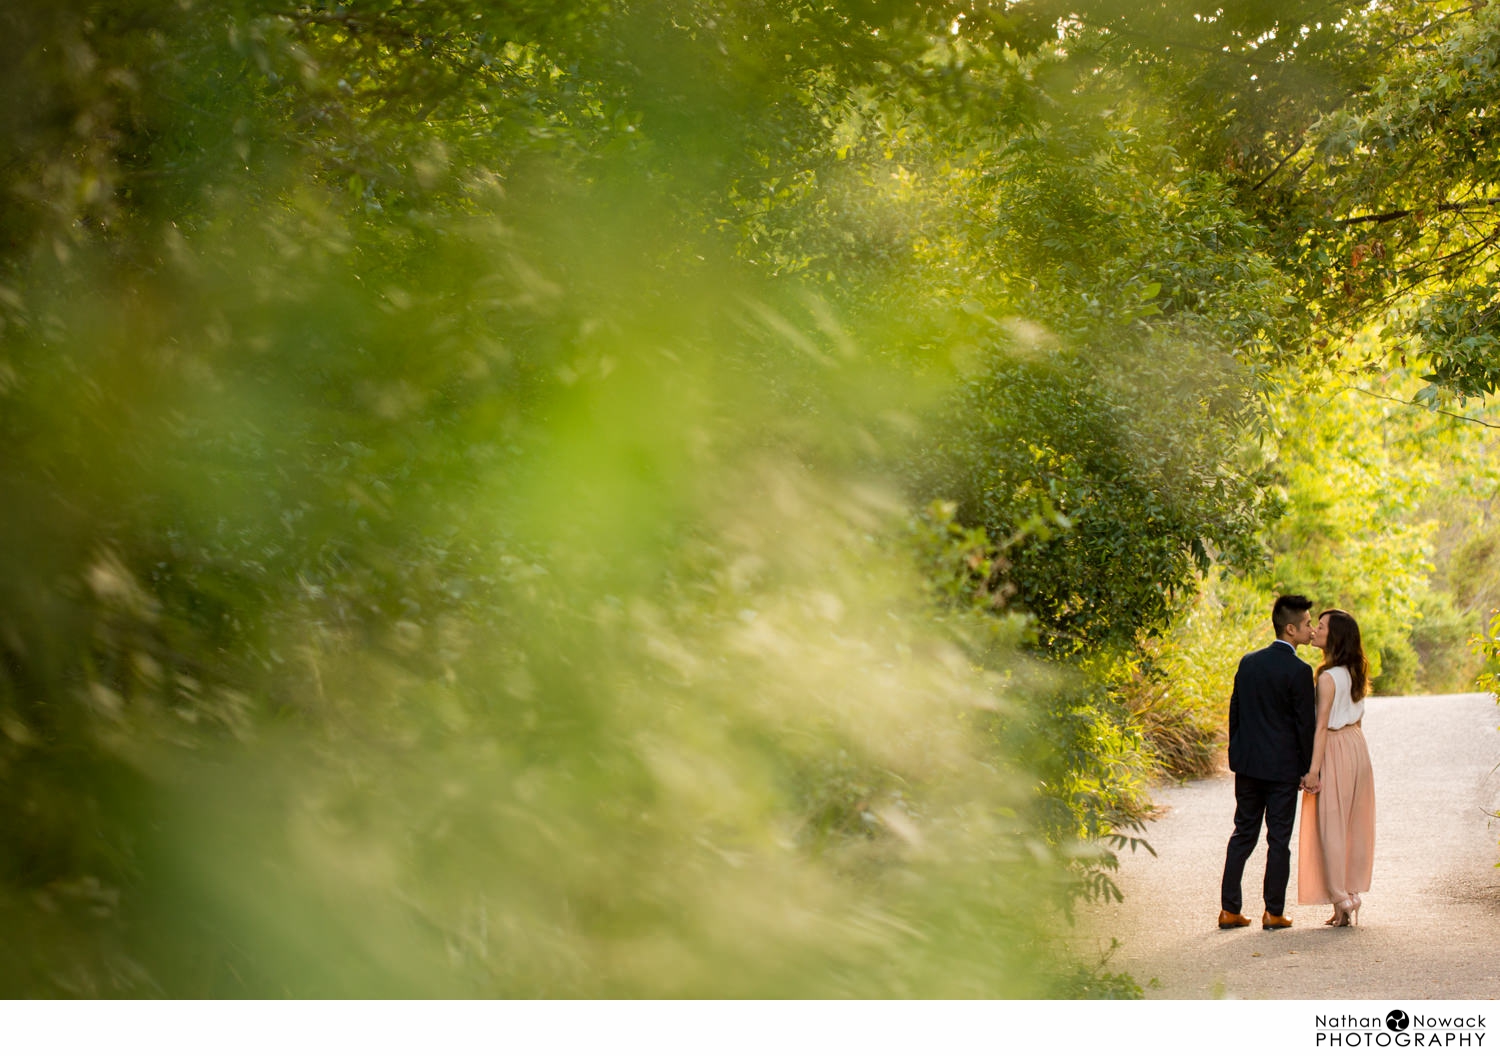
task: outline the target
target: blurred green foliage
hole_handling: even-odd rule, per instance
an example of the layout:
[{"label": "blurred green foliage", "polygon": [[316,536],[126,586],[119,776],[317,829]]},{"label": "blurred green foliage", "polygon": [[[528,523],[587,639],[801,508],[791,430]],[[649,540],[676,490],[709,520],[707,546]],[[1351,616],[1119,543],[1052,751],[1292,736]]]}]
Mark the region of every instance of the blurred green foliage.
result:
[{"label": "blurred green foliage", "polygon": [[[1023,625],[998,619],[981,658],[966,657],[914,555],[904,498],[881,472],[946,385],[947,365],[871,354],[872,319],[856,343],[846,308],[750,257],[732,189],[827,135],[810,77],[841,98],[839,47],[803,25],[782,38],[708,35],[661,12],[462,4],[292,10],[27,5],[6,11],[13,84],[36,78],[6,135],[19,190],[6,199],[3,357],[5,533],[0,720],[5,855],[0,910],[11,942],[0,983],[13,996],[1049,996],[1075,984],[1044,940],[1095,859],[1071,841],[1105,825],[1098,792],[1076,807],[1039,787],[1032,745],[1056,745],[1058,783],[1093,780],[1089,714],[1055,731],[1004,670]],[[914,25],[855,65],[919,61],[927,31]],[[796,64],[763,70],[770,50],[795,44]]]}]

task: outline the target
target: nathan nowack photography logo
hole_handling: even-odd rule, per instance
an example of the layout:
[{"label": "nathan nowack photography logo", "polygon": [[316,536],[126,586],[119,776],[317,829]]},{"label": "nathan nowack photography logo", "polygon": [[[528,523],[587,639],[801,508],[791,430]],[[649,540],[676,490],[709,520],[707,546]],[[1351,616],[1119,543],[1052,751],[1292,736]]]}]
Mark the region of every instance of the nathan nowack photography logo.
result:
[{"label": "nathan nowack photography logo", "polygon": [[1400,1009],[1393,1009],[1383,1017],[1340,1014],[1315,1016],[1316,1046],[1320,1048],[1361,1049],[1402,1048],[1425,1049],[1481,1049],[1484,1043],[1486,1024],[1484,1015],[1436,1015],[1410,1014]]}]

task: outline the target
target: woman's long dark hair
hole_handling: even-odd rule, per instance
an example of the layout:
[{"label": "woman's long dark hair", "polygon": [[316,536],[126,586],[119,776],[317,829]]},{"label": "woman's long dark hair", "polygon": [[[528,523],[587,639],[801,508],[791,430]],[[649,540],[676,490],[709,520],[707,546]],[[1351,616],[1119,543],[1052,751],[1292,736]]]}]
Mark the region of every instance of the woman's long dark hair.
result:
[{"label": "woman's long dark hair", "polygon": [[1349,669],[1352,699],[1357,702],[1368,693],[1368,663],[1362,648],[1359,626],[1352,615],[1346,611],[1338,609],[1329,609],[1319,613],[1319,620],[1328,620],[1328,632],[1325,645],[1324,660],[1317,670],[1317,675],[1335,667],[1343,666]]}]

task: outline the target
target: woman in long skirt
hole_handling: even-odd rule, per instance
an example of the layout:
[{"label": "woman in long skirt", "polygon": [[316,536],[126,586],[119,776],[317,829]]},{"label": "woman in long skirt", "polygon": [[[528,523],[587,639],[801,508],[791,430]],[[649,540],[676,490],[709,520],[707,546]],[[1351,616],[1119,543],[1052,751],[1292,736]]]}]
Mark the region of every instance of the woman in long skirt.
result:
[{"label": "woman in long skirt", "polygon": [[1303,904],[1330,903],[1334,915],[1325,923],[1336,926],[1356,925],[1361,893],[1370,890],[1375,830],[1375,804],[1372,768],[1361,726],[1369,676],[1357,621],[1346,611],[1332,608],[1321,613],[1311,643],[1324,651],[1324,659],[1317,672],[1317,721],[1311,768],[1303,780],[1304,794],[1299,842],[1298,902]]}]

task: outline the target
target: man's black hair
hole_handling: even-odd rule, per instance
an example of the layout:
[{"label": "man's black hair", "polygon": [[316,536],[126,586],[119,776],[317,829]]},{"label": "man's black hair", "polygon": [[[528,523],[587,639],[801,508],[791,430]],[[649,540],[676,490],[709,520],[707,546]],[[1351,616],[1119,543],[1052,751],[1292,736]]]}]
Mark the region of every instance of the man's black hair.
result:
[{"label": "man's black hair", "polygon": [[1272,611],[1273,630],[1276,637],[1281,638],[1287,625],[1298,624],[1300,615],[1311,610],[1313,603],[1302,594],[1281,595],[1276,599]]}]

